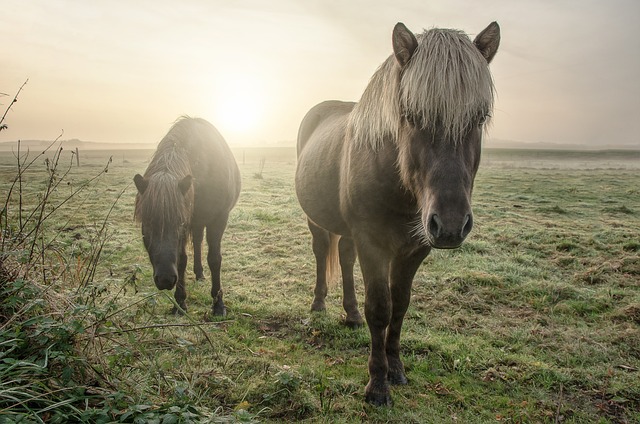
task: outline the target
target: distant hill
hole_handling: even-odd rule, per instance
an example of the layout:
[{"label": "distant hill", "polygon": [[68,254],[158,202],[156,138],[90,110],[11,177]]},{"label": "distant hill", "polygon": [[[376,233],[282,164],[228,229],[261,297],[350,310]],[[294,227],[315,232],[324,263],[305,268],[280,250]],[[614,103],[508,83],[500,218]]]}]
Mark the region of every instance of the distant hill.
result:
[{"label": "distant hill", "polygon": [[[54,149],[61,145],[64,149],[97,150],[120,150],[143,149],[155,149],[158,143],[119,143],[97,142],[82,141],[77,139],[59,140],[57,142],[38,140],[20,140],[20,149],[25,151],[27,150],[43,150],[50,146]],[[17,141],[12,141],[8,142],[0,142],[0,151],[15,151],[17,148]]]},{"label": "distant hill", "polygon": [[608,144],[595,146],[582,144],[555,143],[541,142],[522,142],[510,140],[488,138],[484,142],[484,147],[489,148],[525,149],[528,150],[640,150],[640,143],[634,144]]},{"label": "distant hill", "polygon": [[[596,146],[561,143],[527,142],[521,142],[510,140],[488,138],[484,142],[484,148],[538,150],[572,150],[576,151],[611,150],[640,150],[640,143],[634,144],[609,144]],[[21,150],[43,150],[50,146],[53,147],[61,146],[66,149],[95,150],[130,150],[155,149],[158,143],[117,143],[84,141],[75,139],[54,142],[39,140],[21,140]],[[251,146],[231,146],[236,148],[269,147],[295,147],[295,141],[282,140],[273,143]],[[15,151],[17,148],[17,141],[12,141],[8,142],[0,142],[0,151]]]}]

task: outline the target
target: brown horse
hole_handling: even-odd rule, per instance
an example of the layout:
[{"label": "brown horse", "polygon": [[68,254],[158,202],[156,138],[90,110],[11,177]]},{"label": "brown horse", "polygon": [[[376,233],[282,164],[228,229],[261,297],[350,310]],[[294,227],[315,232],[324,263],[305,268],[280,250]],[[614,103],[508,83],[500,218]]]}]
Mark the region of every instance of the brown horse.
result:
[{"label": "brown horse", "polygon": [[479,165],[483,127],[493,108],[494,86],[488,67],[498,48],[500,37],[499,25],[493,22],[472,41],[463,33],[456,30],[432,29],[416,36],[400,22],[395,26],[392,37],[393,53],[374,74],[358,103],[327,101],[312,108],[301,123],[297,141],[298,161],[295,183],[298,199],[307,217],[313,240],[313,250],[317,264],[317,278],[312,311],[325,310],[328,264],[333,256],[338,255],[343,279],[343,302],[348,326],[362,325],[354,291],[353,268],[357,253],[362,271],[365,287],[365,315],[371,336],[371,348],[368,365],[370,378],[365,390],[366,400],[376,405],[391,405],[389,384],[406,384],[407,380],[399,354],[401,329],[410,298],[412,282],[417,269],[432,248],[457,248],[471,231],[473,221],[470,203],[474,179]]},{"label": "brown horse", "polygon": [[[186,311],[186,293],[184,276],[187,264],[186,243],[191,235],[194,253],[194,272],[197,279],[204,279],[201,257],[203,236],[205,227],[208,247],[207,261],[211,272],[211,295],[213,299],[212,311],[215,316],[226,314],[220,279],[221,263],[221,241],[231,210],[238,200],[241,184],[239,170],[233,155],[223,138],[213,125],[202,119],[185,117],[176,122],[159,144],[144,175],[135,174],[134,181],[138,191],[135,204],[135,217],[141,224],[144,244],[153,267],[153,277],[157,288],[170,290],[176,287],[175,299],[181,310]],[[174,313],[183,312],[174,307]]]}]

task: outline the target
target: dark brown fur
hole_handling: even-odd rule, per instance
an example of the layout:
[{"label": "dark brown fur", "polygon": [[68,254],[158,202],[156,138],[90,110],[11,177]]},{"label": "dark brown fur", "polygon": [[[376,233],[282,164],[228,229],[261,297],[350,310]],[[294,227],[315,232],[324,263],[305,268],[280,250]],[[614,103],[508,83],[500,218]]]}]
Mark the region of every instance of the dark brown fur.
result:
[{"label": "dark brown fur", "polygon": [[212,312],[217,315],[225,315],[220,278],[221,256],[221,239],[227,224],[229,213],[237,201],[240,190],[240,174],[233,155],[219,132],[206,120],[195,118],[183,118],[176,122],[159,144],[144,175],[137,174],[134,179],[138,192],[135,205],[135,219],[142,224],[143,241],[153,267],[155,284],[160,289],[172,289],[176,286],[175,299],[180,308],[186,311],[186,293],[184,277],[187,263],[186,247],[187,239],[191,236],[194,252],[194,271],[197,279],[204,279],[201,257],[205,227],[209,250],[207,257],[212,279],[211,294],[213,301]]},{"label": "dark brown fur", "polygon": [[[371,336],[371,351],[369,359],[369,381],[365,391],[367,401],[377,405],[391,405],[389,384],[406,384],[407,380],[400,357],[400,334],[404,316],[409,303],[413,278],[419,266],[432,248],[454,248],[459,246],[470,231],[473,223],[470,204],[473,183],[480,159],[482,127],[493,101],[493,86],[486,68],[498,47],[499,27],[495,22],[474,39],[474,44],[458,31],[434,30],[416,37],[401,24],[397,24],[392,37],[394,53],[374,75],[359,104],[334,101],[324,102],[311,109],[302,122],[298,137],[298,164],[296,174],[296,190],[300,204],[307,215],[317,267],[316,287],[312,311],[324,310],[327,291],[327,262],[332,238],[340,237],[338,251],[342,273],[346,324],[359,327],[363,321],[358,309],[354,288],[353,269],[357,251],[365,285],[365,315]],[[403,92],[408,86],[427,91],[417,93]],[[423,51],[434,52],[436,57],[420,57]],[[421,66],[427,67],[428,75],[421,74]],[[404,80],[409,75],[420,83]],[[437,60],[437,68],[428,62]],[[424,47],[427,42],[440,44]],[[435,82],[428,78],[444,78]],[[431,93],[439,98],[428,98]]]}]

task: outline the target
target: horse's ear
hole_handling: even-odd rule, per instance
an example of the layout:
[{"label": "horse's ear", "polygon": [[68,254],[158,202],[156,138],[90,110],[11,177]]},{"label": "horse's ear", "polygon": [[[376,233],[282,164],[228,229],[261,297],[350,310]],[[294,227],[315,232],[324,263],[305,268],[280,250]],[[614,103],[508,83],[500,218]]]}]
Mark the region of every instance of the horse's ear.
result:
[{"label": "horse's ear", "polygon": [[394,54],[399,64],[403,67],[408,63],[415,51],[418,45],[415,35],[402,23],[398,22],[393,29],[392,41],[393,45]]},{"label": "horse's ear", "polygon": [[489,26],[476,36],[473,42],[487,61],[487,63],[490,63],[498,49],[500,41],[500,28],[497,22],[492,22]]},{"label": "horse's ear", "polygon": [[136,174],[133,179],[136,187],[139,193],[142,194],[144,193],[148,186],[148,180],[143,177],[142,175],[138,174]]},{"label": "horse's ear", "polygon": [[182,194],[185,195],[191,187],[192,185],[193,177],[190,175],[186,175],[178,184],[178,186]]}]

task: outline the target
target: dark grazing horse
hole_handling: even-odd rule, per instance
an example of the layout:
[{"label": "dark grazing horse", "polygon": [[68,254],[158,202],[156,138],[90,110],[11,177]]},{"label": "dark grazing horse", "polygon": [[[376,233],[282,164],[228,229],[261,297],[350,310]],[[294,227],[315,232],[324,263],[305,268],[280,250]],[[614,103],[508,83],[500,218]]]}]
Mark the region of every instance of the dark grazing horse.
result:
[{"label": "dark grazing horse", "polygon": [[[205,228],[208,247],[207,261],[211,272],[211,295],[213,299],[212,311],[215,316],[226,314],[220,279],[221,263],[221,241],[231,210],[238,200],[241,184],[240,173],[233,155],[225,141],[213,125],[202,119],[185,117],[178,120],[160,142],[144,175],[138,174],[133,178],[138,191],[135,203],[135,219],[141,223],[144,244],[153,267],[153,278],[157,288],[170,290],[176,287],[175,299],[180,308],[186,312],[186,293],[184,276],[187,264],[186,244],[190,235],[193,243],[194,259],[193,269],[197,279],[204,279],[201,257],[203,236]],[[174,313],[182,312],[174,307]]]},{"label": "dark grazing horse", "polygon": [[391,405],[389,384],[407,384],[407,379],[399,354],[401,329],[410,298],[412,282],[417,269],[432,248],[457,248],[471,231],[473,220],[470,203],[473,185],[480,159],[483,127],[493,108],[494,86],[488,67],[498,48],[500,37],[499,25],[493,22],[472,41],[462,31],[433,28],[415,36],[401,22],[395,26],[392,37],[393,53],[375,72],[358,103],[327,101],[312,108],[302,121],[297,140],[298,162],[295,180],[298,199],[308,219],[317,266],[317,278],[312,311],[324,310],[327,291],[327,270],[332,257],[338,254],[343,280],[343,302],[348,326],[362,325],[354,291],[353,266],[358,255],[365,286],[365,315],[371,337],[371,347],[368,365],[370,379],[365,390],[366,400],[376,405]]}]

